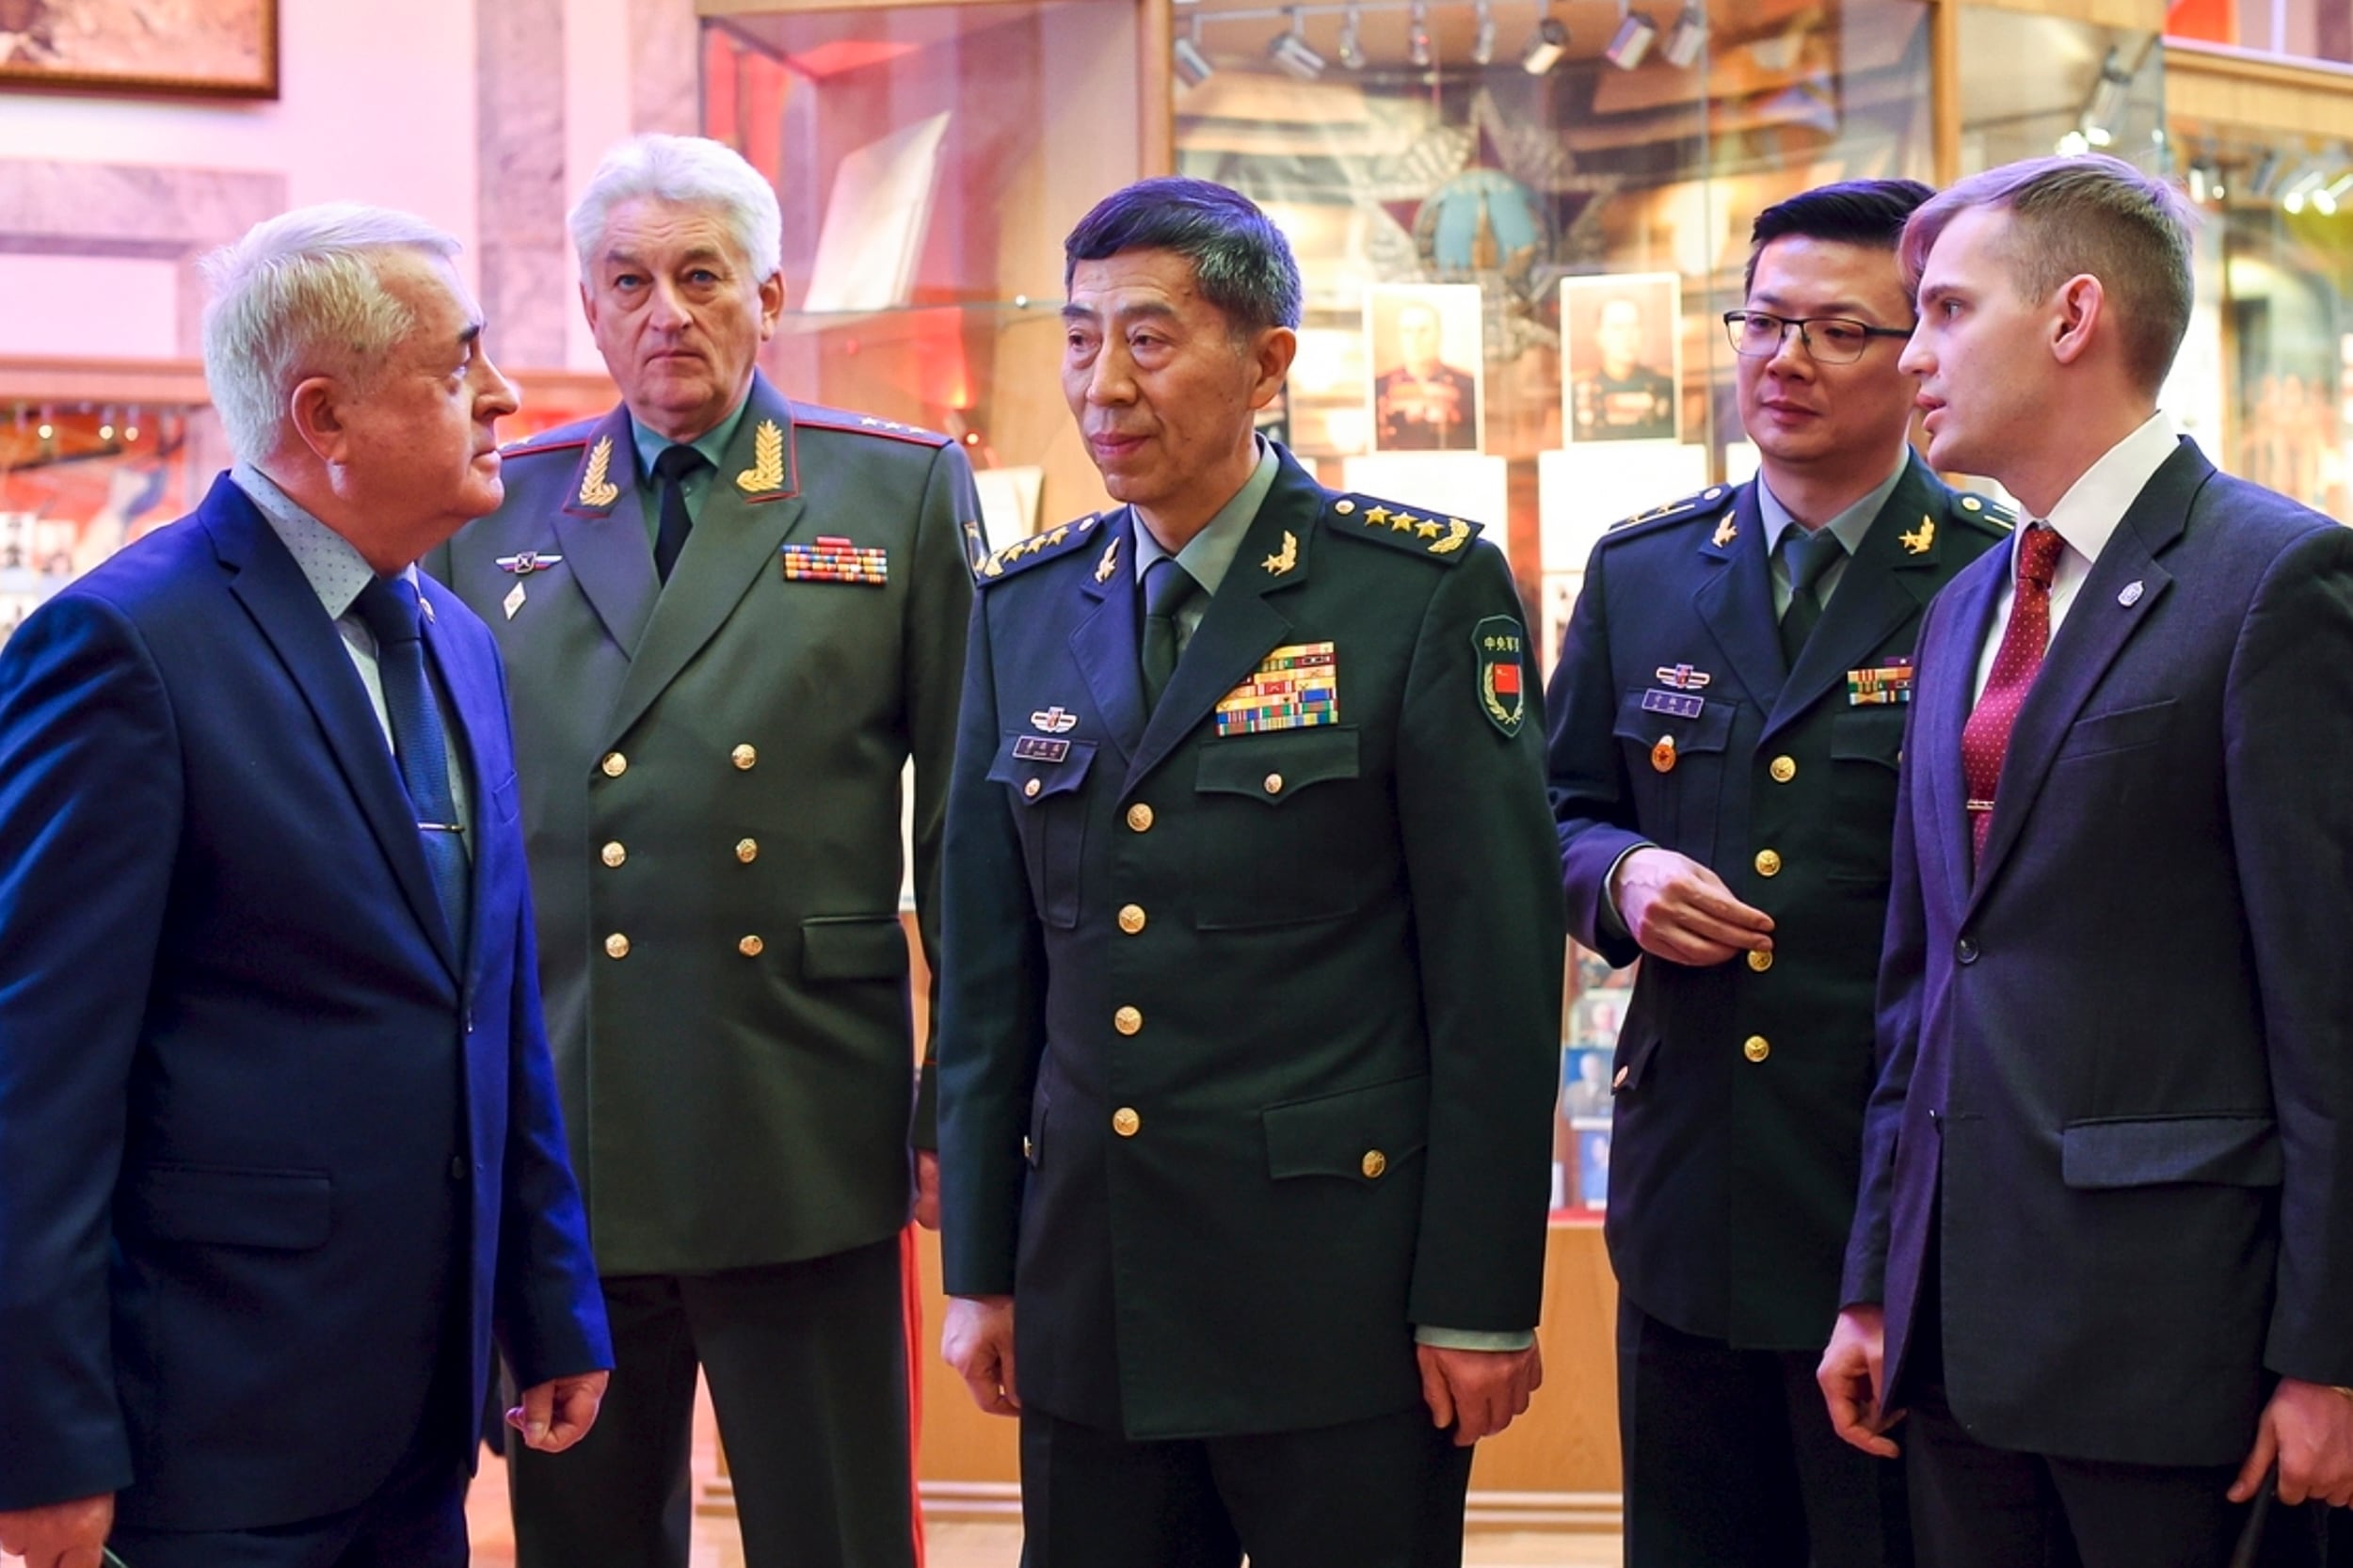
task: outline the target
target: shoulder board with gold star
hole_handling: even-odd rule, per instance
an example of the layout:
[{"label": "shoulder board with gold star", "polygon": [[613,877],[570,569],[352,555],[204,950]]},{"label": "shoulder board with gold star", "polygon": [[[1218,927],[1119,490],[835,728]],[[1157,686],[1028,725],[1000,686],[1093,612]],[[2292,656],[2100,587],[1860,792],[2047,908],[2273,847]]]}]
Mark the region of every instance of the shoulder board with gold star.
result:
[{"label": "shoulder board with gold star", "polygon": [[1951,514],[1961,524],[1975,526],[1998,538],[2009,535],[2015,527],[2016,520],[2012,512],[1991,498],[1969,492],[1956,492],[1951,503]]},{"label": "shoulder board with gold star", "polygon": [[1093,513],[1030,536],[1006,547],[986,557],[973,572],[978,584],[984,587],[1040,562],[1078,551],[1096,536],[1100,519]]},{"label": "shoulder board with gold star", "polygon": [[1736,493],[1736,487],[1718,485],[1670,503],[1633,514],[1611,524],[1603,536],[1605,543],[1636,531],[1649,531],[1651,526],[1712,519],[1729,509]]},{"label": "shoulder board with gold star", "polygon": [[1325,523],[1333,534],[1372,541],[1445,565],[1452,565],[1466,557],[1467,548],[1480,535],[1482,525],[1439,512],[1418,510],[1360,494],[1348,494],[1330,501]]},{"label": "shoulder board with gold star", "polygon": [[794,403],[792,409],[795,428],[814,428],[869,436],[923,445],[935,448],[953,444],[953,439],[947,435],[873,415]]}]

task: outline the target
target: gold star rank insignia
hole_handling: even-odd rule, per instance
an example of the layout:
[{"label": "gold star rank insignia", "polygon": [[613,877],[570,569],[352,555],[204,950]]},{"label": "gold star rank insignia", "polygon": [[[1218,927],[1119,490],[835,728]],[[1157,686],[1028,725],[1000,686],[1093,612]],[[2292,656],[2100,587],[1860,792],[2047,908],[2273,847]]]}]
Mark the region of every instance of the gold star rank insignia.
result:
[{"label": "gold star rank insignia", "polygon": [[1898,541],[1909,554],[1921,555],[1927,553],[1931,547],[1935,536],[1935,525],[1930,518],[1924,515],[1916,531],[1899,534]]},{"label": "gold star rank insignia", "polygon": [[1262,563],[1263,568],[1270,574],[1279,576],[1292,569],[1297,560],[1297,539],[1293,533],[1286,531],[1283,536],[1283,544],[1280,552],[1268,555]]}]

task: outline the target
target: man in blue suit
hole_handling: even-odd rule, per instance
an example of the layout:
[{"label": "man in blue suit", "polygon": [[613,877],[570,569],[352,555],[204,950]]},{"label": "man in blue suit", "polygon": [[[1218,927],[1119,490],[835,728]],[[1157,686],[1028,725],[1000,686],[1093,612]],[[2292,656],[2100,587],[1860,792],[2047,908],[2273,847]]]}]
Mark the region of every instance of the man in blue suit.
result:
[{"label": "man in blue suit", "polygon": [[1883,1069],[1866,1116],[1860,1203],[1845,1262],[1838,1323],[1819,1372],[1834,1424],[1859,1448],[1888,1454],[1897,1407],[1921,1560],[1930,1568],[2057,1563],[2146,1568],[2222,1563],[2267,1472],[2284,1503],[2353,1501],[2353,993],[2344,945],[2353,850],[2353,532],[2270,492],[2218,473],[2155,406],[2192,309],[2188,214],[2178,193],[2113,158],[2013,164],[1967,180],[1920,208],[1903,240],[1920,318],[1903,362],[1918,378],[1932,464],[1998,477],[2022,504],[2015,541],[1966,568],[1928,611],[1898,808],[1877,1027]]},{"label": "man in blue suit", "polygon": [[528,1385],[515,1420],[534,1448],[566,1448],[592,1423],[609,1363],[606,1331],[542,1036],[503,680],[487,630],[410,563],[502,495],[493,424],[516,401],[483,350],[480,318],[450,264],[456,242],[405,215],[337,205],[271,220],[209,262],[206,373],[237,460],[193,516],[134,545],[30,616],[0,657],[0,1545],[40,1568],[95,1568],[103,1542],[137,1568],[454,1568],[467,1560],[463,1498],[493,1335]]}]

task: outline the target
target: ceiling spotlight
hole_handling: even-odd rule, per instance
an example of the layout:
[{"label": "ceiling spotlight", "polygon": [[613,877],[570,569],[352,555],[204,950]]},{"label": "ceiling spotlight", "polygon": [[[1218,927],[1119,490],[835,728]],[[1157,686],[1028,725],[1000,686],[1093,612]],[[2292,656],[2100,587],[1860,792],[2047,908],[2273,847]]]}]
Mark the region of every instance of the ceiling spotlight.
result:
[{"label": "ceiling spotlight", "polygon": [[2132,73],[2124,68],[2118,50],[2112,46],[2106,53],[2094,86],[2079,116],[2078,130],[2092,148],[2109,146],[2121,118],[2132,81]]},{"label": "ceiling spotlight", "polygon": [[1540,21],[1521,56],[1521,69],[1532,75],[1545,75],[1554,68],[1564,54],[1570,40],[1567,26],[1547,12]]},{"label": "ceiling spotlight", "polygon": [[1707,18],[1702,0],[1689,0],[1661,47],[1661,56],[1678,70],[1689,68],[1698,58],[1707,40]]},{"label": "ceiling spotlight", "polygon": [[1198,88],[1213,74],[1214,69],[1200,47],[1201,19],[1197,10],[1193,17],[1190,36],[1176,38],[1173,47],[1175,70],[1180,82],[1187,88]]},{"label": "ceiling spotlight", "polygon": [[1269,60],[1287,73],[1301,81],[1313,81],[1320,77],[1326,68],[1325,58],[1308,43],[1304,32],[1304,17],[1301,9],[1294,6],[1289,11],[1289,26],[1271,40],[1267,51]]},{"label": "ceiling spotlight", "polygon": [[1642,62],[1657,37],[1657,26],[1648,16],[1630,10],[1630,0],[1621,0],[1622,20],[1614,37],[1604,52],[1604,56],[1613,67],[1631,72]]},{"label": "ceiling spotlight", "polygon": [[1414,67],[1425,69],[1431,66],[1433,57],[1432,40],[1428,24],[1428,11],[1426,0],[1413,0],[1409,14],[1408,49],[1409,61]]},{"label": "ceiling spotlight", "polygon": [[1352,71],[1362,71],[1368,62],[1361,45],[1361,16],[1359,7],[1352,0],[1344,8],[1343,21],[1337,46],[1337,54],[1341,65]]},{"label": "ceiling spotlight", "polygon": [[1492,63],[1497,40],[1497,29],[1490,0],[1476,0],[1475,7],[1476,27],[1469,56],[1474,64],[1483,67]]}]

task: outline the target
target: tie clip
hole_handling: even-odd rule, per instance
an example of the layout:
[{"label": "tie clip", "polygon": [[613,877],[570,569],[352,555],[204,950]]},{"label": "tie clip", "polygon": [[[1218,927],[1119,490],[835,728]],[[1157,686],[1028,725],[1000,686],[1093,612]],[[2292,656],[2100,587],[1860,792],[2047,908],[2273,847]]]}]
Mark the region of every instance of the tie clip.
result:
[{"label": "tie clip", "polygon": [[421,821],[416,824],[421,830],[455,833],[462,833],[462,827],[458,824]]},{"label": "tie clip", "polygon": [[1965,802],[1965,810],[1972,812],[1989,812],[1994,808],[1994,802],[1991,800],[1983,800],[1970,799]]}]

